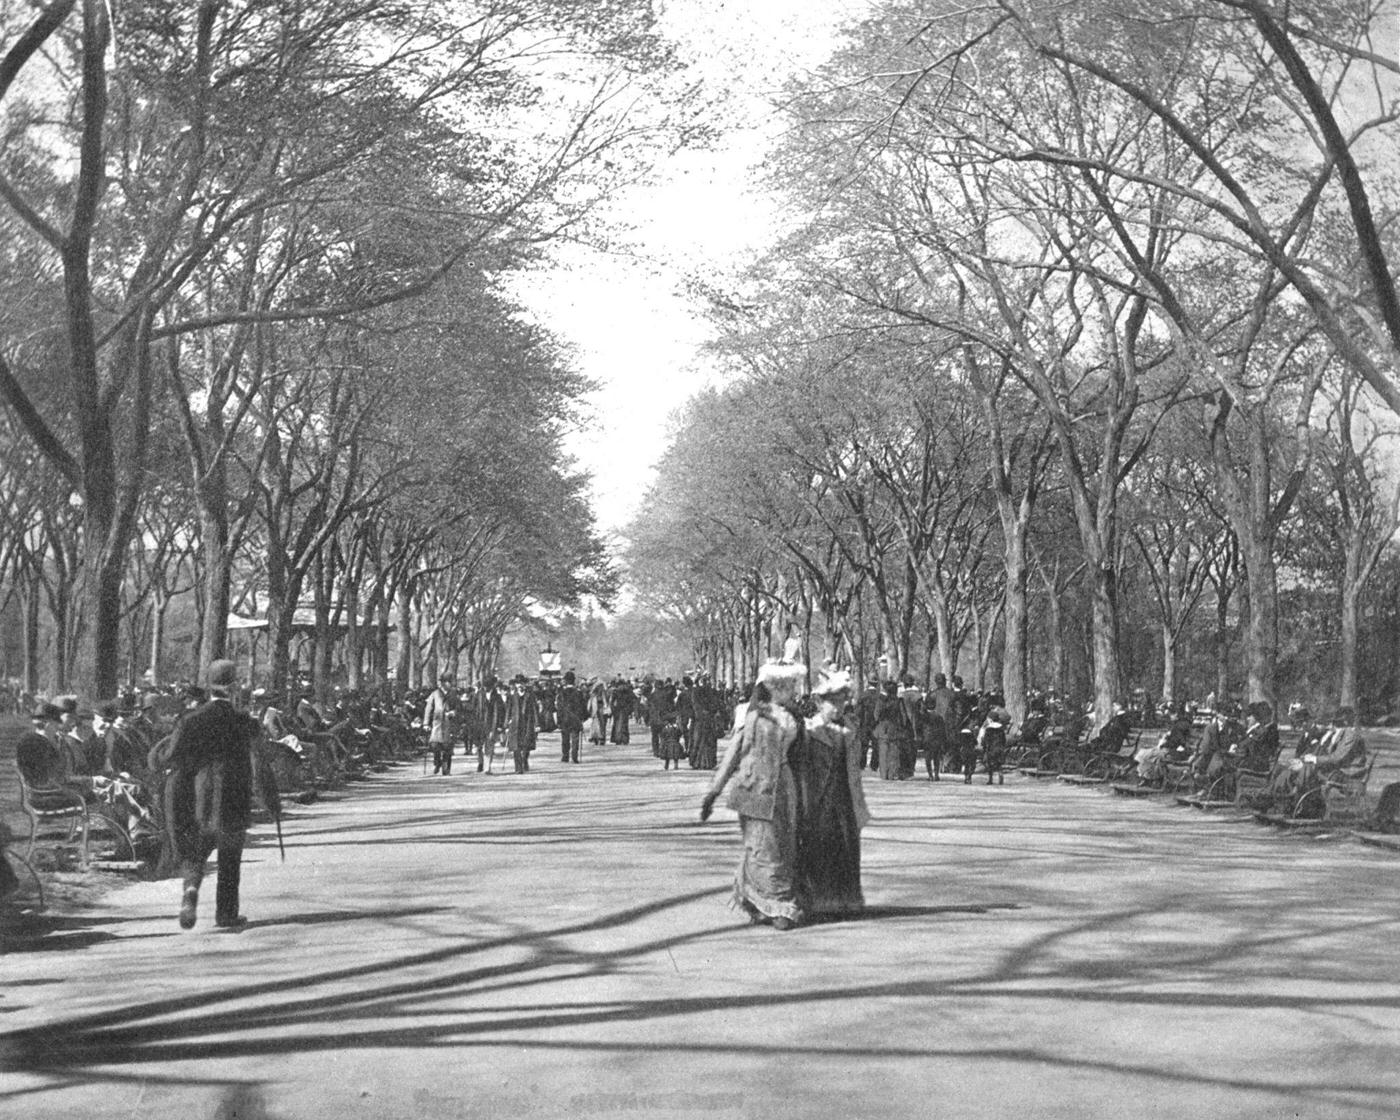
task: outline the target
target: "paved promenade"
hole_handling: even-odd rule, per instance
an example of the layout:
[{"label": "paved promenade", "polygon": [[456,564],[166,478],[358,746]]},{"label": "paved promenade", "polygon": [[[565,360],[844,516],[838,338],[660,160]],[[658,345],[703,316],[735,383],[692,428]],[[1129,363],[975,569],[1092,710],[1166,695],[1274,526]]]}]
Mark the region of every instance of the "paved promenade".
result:
[{"label": "paved promenade", "polygon": [[212,879],[194,932],[176,928],[177,883],[131,883],[104,896],[96,908],[0,955],[0,1115],[18,1117],[334,1118],[785,1117],[1344,1118],[1400,1115],[1400,855],[1343,840],[1280,835],[1249,822],[1012,776],[1005,786],[866,782],[875,819],[865,833],[866,919],[781,932],[748,926],[725,905],[739,840],[731,813],[699,825],[695,813],[708,774],[663,772],[642,747],[587,749],[584,763],[565,767],[546,736],[531,775],[458,773],[444,780],[404,766],[288,816],[284,865],[270,830],[258,830],[244,870],[244,910],[254,921],[240,936],[212,929]]}]

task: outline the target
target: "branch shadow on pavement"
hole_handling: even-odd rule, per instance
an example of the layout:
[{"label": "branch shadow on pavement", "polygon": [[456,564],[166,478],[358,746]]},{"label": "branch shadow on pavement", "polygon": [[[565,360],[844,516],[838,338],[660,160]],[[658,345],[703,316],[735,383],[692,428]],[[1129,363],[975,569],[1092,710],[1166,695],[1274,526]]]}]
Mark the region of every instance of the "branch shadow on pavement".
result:
[{"label": "branch shadow on pavement", "polygon": [[[1142,953],[1129,942],[1117,960],[1101,960],[1101,937],[1116,937],[1187,903],[1181,898],[1160,898],[1158,905],[1115,910],[1039,930],[985,968],[966,976],[903,977],[875,983],[770,989],[743,994],[633,997],[585,1002],[563,997],[464,1012],[443,1003],[607,975],[631,961],[717,937],[765,936],[743,927],[719,926],[659,937],[636,937],[615,948],[597,947],[598,932],[632,930],[641,922],[721,892],[692,891],[553,928],[511,930],[501,936],[358,966],[126,1007],[0,1035],[0,1066],[62,1080],[106,1077],[117,1067],[363,1049],[540,1048],[559,1046],[559,1031],[570,1034],[568,1046],[622,1053],[665,1052],[676,1046],[673,1038],[656,1036],[667,1022],[688,1037],[687,1048],[718,1055],[825,1056],[834,1059],[926,1062],[932,1057],[1100,1072],[1142,1081],[1256,1092],[1322,1107],[1343,1104],[1386,1116],[1395,1088],[1384,1079],[1333,1081],[1311,1072],[1281,1083],[1146,1060],[1116,1061],[1098,1055],[1074,1056],[1032,1046],[946,1047],[761,1044],[695,1035],[685,1024],[701,1015],[774,1014],[780,1009],[901,999],[1107,1006],[1336,1013],[1400,1011],[1400,994],[1378,992],[1358,978],[1350,991],[1311,995],[1279,990],[1239,991],[1217,984],[1251,960],[1332,930],[1326,921],[1295,920],[1291,928],[1239,934],[1212,945],[1186,940]],[[875,916],[983,915],[996,908],[1017,922],[1016,906],[890,906],[873,908]],[[588,1036],[596,1027],[645,1023],[644,1036],[601,1041]],[[519,959],[471,965],[470,959],[501,948],[525,954]],[[566,942],[583,934],[586,948]]]}]

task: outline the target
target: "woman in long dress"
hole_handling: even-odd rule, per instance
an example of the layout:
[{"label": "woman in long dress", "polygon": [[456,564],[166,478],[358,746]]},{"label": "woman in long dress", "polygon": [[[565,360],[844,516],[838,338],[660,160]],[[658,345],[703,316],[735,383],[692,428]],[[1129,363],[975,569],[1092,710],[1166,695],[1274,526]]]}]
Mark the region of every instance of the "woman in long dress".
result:
[{"label": "woman in long dress", "polygon": [[898,780],[906,776],[904,772],[904,759],[908,750],[910,736],[904,706],[898,695],[896,682],[890,681],[885,684],[876,712],[874,736],[878,752],[878,771],[881,778],[887,780]]},{"label": "woman in long dress", "polygon": [[726,803],[739,814],[743,845],[731,905],[744,911],[754,923],[768,923],[781,930],[789,930],[802,922],[805,916],[799,899],[796,876],[798,811],[798,791],[789,756],[798,748],[802,735],[802,724],[789,709],[796,702],[801,683],[806,679],[804,665],[771,663],[760,668],[759,681],[745,715],[742,731],[732,740],[701,805],[701,820],[709,819],[714,803],[730,779],[734,779]]},{"label": "woman in long dress", "polygon": [[591,687],[588,703],[588,710],[591,721],[590,728],[590,743],[597,745],[607,744],[607,725],[610,712],[610,700],[607,688],[602,680],[598,680]]},{"label": "woman in long dress", "polygon": [[845,710],[851,695],[850,675],[845,672],[831,672],[815,686],[812,694],[818,705],[817,714],[807,720],[800,757],[795,768],[801,809],[799,818],[797,877],[798,892],[809,915],[850,915],[864,910],[860,865],[860,831],[870,818],[863,793],[858,736],[845,722]]}]

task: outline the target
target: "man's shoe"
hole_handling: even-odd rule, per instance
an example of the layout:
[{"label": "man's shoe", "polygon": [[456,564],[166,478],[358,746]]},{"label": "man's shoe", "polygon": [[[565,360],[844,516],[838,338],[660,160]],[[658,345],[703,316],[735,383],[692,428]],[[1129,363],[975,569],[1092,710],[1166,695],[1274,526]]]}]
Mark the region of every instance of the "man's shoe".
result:
[{"label": "man's shoe", "polygon": [[186,930],[192,929],[196,923],[196,914],[198,899],[198,888],[189,888],[184,891],[179,916],[179,927]]},{"label": "man's shoe", "polygon": [[249,919],[245,916],[239,915],[232,918],[216,918],[215,924],[217,928],[223,929],[232,932],[238,932],[244,929],[248,925]]},{"label": "man's shoe", "polygon": [[784,916],[780,916],[772,919],[772,924],[774,928],[780,931],[789,931],[796,928],[796,923]]}]

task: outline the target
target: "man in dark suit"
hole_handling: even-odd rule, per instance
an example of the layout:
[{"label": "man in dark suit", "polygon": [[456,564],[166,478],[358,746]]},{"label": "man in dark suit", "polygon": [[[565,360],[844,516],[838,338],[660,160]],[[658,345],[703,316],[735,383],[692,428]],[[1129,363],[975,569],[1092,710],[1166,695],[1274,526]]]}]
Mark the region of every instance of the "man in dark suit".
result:
[{"label": "man in dark suit", "polygon": [[261,730],[255,720],[234,708],[230,696],[236,685],[236,667],[232,661],[220,660],[210,664],[208,685],[212,698],[183,717],[174,734],[169,761],[171,771],[166,784],[166,817],[174,850],[184,880],[179,922],[182,929],[193,928],[206,859],[217,850],[216,927],[237,931],[247,924],[240,912],[239,897],[242,852],[251,815],[253,791],[253,745]]},{"label": "man in dark suit", "polygon": [[497,747],[505,741],[508,697],[499,680],[494,674],[486,678],[478,700],[478,712],[481,735],[477,771],[491,773]]},{"label": "man in dark suit", "polygon": [[653,755],[660,758],[660,731],[666,724],[676,719],[677,711],[676,689],[673,681],[669,677],[663,681],[655,682],[649,699],[648,712],[648,720],[651,733]]},{"label": "man in dark suit", "polygon": [[556,696],[555,711],[561,738],[561,761],[579,763],[579,758],[582,728],[587,717],[587,697],[576,685],[575,673],[571,670],[564,673],[563,684]]},{"label": "man in dark suit", "polygon": [[506,740],[511,752],[516,773],[529,772],[529,754],[533,750],[538,732],[538,703],[524,674],[517,674],[512,681],[512,689],[507,698]]}]

